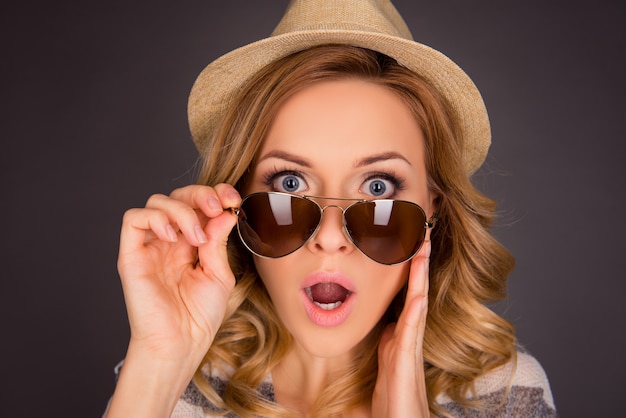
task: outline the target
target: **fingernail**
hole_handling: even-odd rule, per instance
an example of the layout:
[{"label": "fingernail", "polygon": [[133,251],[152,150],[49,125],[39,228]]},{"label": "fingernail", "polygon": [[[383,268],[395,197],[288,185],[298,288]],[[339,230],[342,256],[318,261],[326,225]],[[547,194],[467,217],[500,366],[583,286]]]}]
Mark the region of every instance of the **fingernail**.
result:
[{"label": "fingernail", "polygon": [[234,189],[230,189],[226,191],[226,197],[230,200],[239,201],[241,198],[238,192]]},{"label": "fingernail", "polygon": [[220,203],[214,196],[210,196],[208,199],[208,204],[210,209],[215,212],[223,210],[222,209],[222,207]]},{"label": "fingernail", "polygon": [[200,226],[198,225],[197,225],[194,227],[194,231],[197,239],[200,244],[203,244],[207,242],[207,238],[204,232]]},{"label": "fingernail", "polygon": [[174,230],[172,226],[168,224],[166,227],[166,231],[168,238],[171,242],[177,242],[178,239],[176,231]]}]

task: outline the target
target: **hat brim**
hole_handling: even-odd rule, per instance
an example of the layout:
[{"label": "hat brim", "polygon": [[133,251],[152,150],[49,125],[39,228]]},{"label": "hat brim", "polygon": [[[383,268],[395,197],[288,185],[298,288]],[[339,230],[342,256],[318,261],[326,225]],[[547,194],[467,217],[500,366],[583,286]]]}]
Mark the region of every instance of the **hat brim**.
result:
[{"label": "hat brim", "polygon": [[414,41],[379,33],[349,30],[312,30],[292,32],[263,39],[231,51],[211,63],[202,70],[192,87],[188,103],[188,114],[191,133],[198,149],[202,150],[216,128],[226,109],[244,83],[254,74],[272,62],[296,52],[316,46],[328,44],[343,44],[371,49],[389,56],[422,77],[439,91],[448,104],[453,122],[462,136],[464,169],[469,174],[474,173],[485,159],[491,140],[489,120],[483,100],[476,86],[465,72],[455,63],[439,51]]}]

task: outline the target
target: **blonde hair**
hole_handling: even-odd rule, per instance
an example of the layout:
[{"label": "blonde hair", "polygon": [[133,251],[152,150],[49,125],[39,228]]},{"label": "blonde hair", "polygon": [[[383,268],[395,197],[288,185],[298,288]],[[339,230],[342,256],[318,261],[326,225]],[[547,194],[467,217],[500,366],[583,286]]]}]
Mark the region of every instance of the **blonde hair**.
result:
[{"label": "blonde hair", "polygon": [[[211,185],[224,182],[241,186],[270,125],[282,103],[296,92],[316,82],[346,78],[359,78],[388,87],[402,98],[413,113],[424,133],[429,188],[438,196],[438,223],[432,235],[429,304],[424,343],[424,363],[429,404],[432,415],[445,413],[435,400],[443,393],[463,407],[481,407],[472,397],[473,380],[516,357],[513,325],[486,308],[485,303],[501,299],[505,294],[506,278],[514,266],[513,258],[489,233],[495,210],[495,204],[475,189],[463,169],[462,138],[451,123],[447,105],[435,89],[418,76],[387,56],[357,47],[327,45],[299,52],[268,65],[248,82],[228,110],[219,129],[203,153],[204,164],[198,183]],[[288,410],[263,398],[256,388],[289,350],[292,338],[279,319],[264,287],[255,270],[251,256],[233,235],[229,243],[229,258],[238,283],[229,302],[226,318],[194,379],[196,386],[222,413],[231,412],[242,417],[263,416],[293,416]],[[344,411],[370,402],[377,375],[377,347],[380,333],[385,324],[396,321],[405,301],[401,291],[379,324],[359,346],[359,353],[344,375],[330,383],[315,404],[312,416],[341,416]],[[220,370],[230,378],[222,394],[218,394],[208,382],[202,370],[202,366]]]}]

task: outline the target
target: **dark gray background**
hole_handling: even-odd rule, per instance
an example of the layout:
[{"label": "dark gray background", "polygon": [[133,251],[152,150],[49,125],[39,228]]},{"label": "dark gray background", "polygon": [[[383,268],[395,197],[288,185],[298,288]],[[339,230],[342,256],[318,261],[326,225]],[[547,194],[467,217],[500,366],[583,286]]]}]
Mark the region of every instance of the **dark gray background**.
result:
[{"label": "dark gray background", "polygon": [[[268,35],[277,22],[287,1],[226,0],[170,2],[14,2],[2,12],[2,145],[0,156],[2,171],[2,326],[0,416],[99,416],[114,386],[112,368],[125,354],[128,332],[123,297],[115,270],[120,220],[125,209],[142,205],[151,193],[168,191],[194,180],[196,156],[186,125],[186,99],[193,80],[206,64],[228,50]],[[500,218],[494,232],[517,257],[508,299],[495,308],[515,323],[520,341],[545,365],[561,416],[620,416],[625,366],[624,241],[626,223],[624,214],[625,62],[624,6],[618,1],[433,1],[395,0],[416,39],[444,52],[469,73],[483,93],[492,121],[494,141],[489,158],[475,179],[479,187],[500,202]]]}]

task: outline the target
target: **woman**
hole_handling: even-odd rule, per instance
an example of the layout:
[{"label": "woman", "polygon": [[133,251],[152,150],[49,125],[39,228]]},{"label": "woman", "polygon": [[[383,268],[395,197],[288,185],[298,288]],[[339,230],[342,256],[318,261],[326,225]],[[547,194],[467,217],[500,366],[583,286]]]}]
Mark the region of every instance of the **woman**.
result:
[{"label": "woman", "polygon": [[480,95],[465,74],[446,57],[413,41],[403,21],[388,1],[293,1],[272,37],[229,53],[206,68],[195,83],[189,102],[190,127],[205,163],[198,184],[151,197],[144,208],[129,210],[124,217],[118,262],[131,326],[130,344],[107,416],[306,416],[385,417],[442,415],[455,416],[556,416],[546,376],[536,360],[517,349],[512,326],[483,305],[502,296],[514,259],[488,234],[494,204],[474,189],[468,178],[482,163],[489,145],[489,124]]}]

